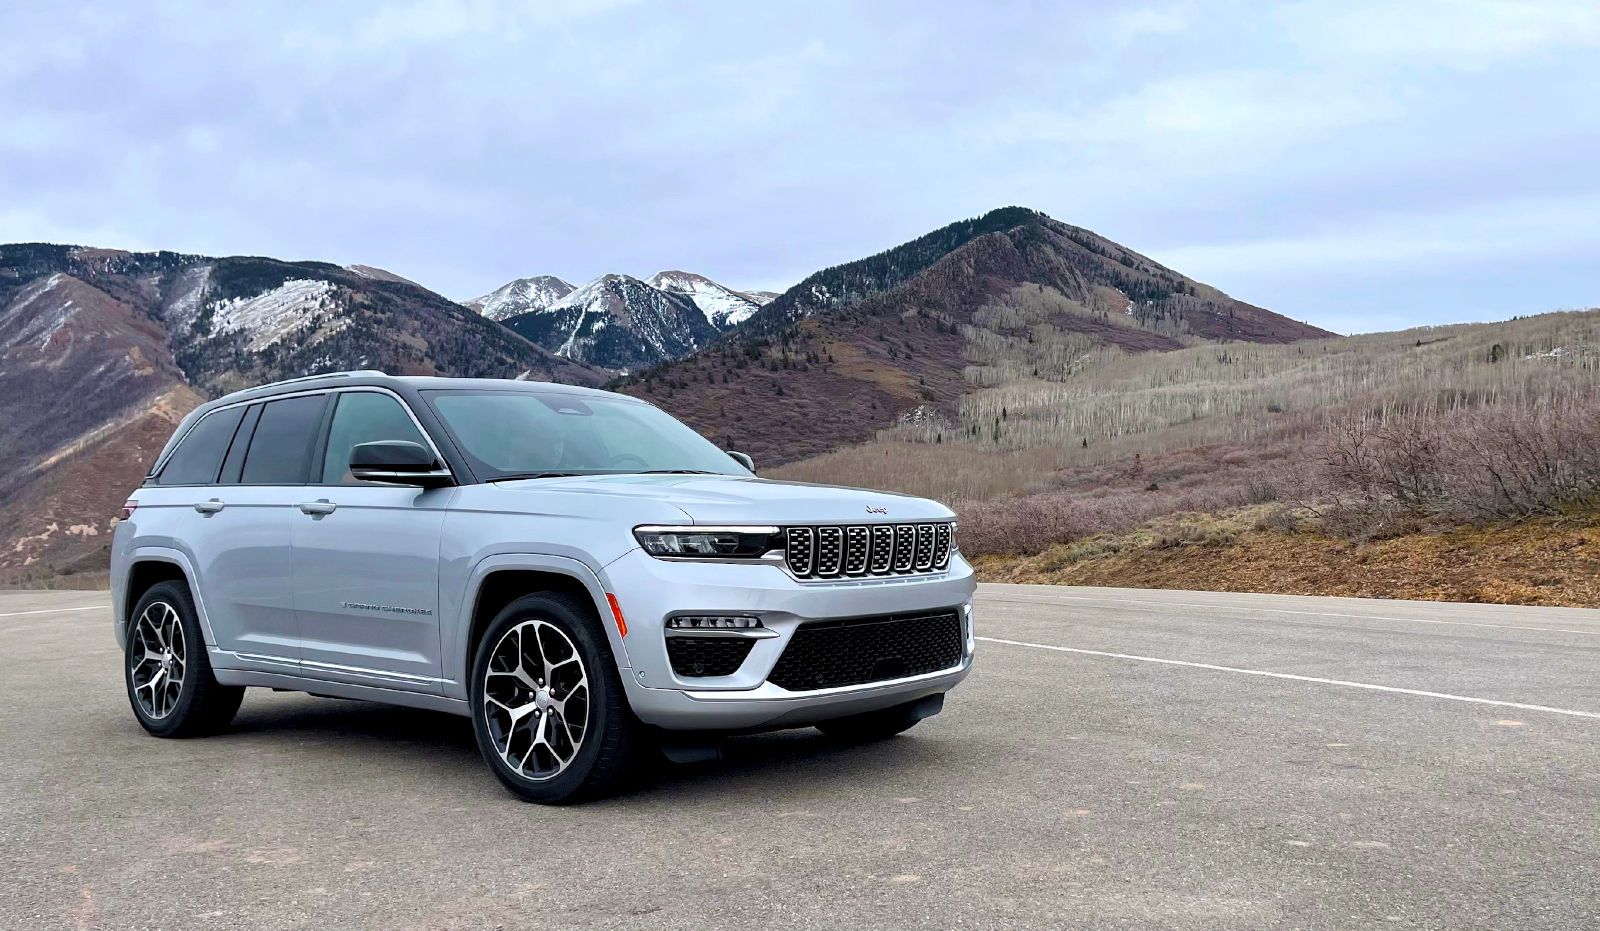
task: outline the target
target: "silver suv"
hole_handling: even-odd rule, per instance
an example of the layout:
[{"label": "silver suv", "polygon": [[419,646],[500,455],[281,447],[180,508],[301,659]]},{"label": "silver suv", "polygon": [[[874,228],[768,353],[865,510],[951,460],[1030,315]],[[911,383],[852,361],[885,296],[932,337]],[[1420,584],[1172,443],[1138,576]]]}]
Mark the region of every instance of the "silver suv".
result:
[{"label": "silver suv", "polygon": [[115,528],[111,573],[117,639],[124,646],[127,691],[138,722],[157,736],[188,736],[226,727],[249,685],[446,711],[471,717],[481,752],[502,783],[524,799],[556,803],[601,794],[649,747],[682,760],[714,753],[713,735],[807,726],[854,741],[892,735],[941,710],[944,694],[968,673],[973,656],[972,571],[956,550],[954,514],[936,502],[891,494],[758,479],[747,455],[723,451],[649,403],[618,394],[553,384],[497,380],[392,377],[376,372],[353,372],[282,382],[233,394],[199,407],[179,425]]}]

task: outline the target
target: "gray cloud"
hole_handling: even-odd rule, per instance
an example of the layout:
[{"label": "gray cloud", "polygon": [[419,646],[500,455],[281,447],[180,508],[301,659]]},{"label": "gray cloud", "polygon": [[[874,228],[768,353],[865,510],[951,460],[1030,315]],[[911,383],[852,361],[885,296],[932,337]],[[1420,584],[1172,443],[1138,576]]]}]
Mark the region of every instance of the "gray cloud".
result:
[{"label": "gray cloud", "polygon": [[6,11],[0,42],[0,241],[36,239],[215,253],[251,253],[379,264],[460,298],[523,274],[552,273],[577,281],[603,272],[693,268],[736,286],[781,288],[816,268],[876,251],[959,217],[1017,202],[1094,229],[1245,299],[1344,331],[1501,316],[1600,303],[1600,184],[1591,163],[1600,132],[1600,15],[1588,0],[1409,2],[1330,0],[1258,7],[1241,3],[664,3],[425,0],[405,4],[21,6]]}]

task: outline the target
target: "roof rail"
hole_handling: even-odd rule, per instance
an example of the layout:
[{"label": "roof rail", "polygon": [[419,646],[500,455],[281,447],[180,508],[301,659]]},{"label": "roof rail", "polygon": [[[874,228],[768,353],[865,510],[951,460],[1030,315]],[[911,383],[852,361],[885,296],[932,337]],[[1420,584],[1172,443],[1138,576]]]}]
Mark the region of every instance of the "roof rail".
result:
[{"label": "roof rail", "polygon": [[247,390],[251,391],[323,378],[365,376],[386,376],[387,373],[377,370],[355,370],[350,371],[325,373],[303,376],[266,383]]}]

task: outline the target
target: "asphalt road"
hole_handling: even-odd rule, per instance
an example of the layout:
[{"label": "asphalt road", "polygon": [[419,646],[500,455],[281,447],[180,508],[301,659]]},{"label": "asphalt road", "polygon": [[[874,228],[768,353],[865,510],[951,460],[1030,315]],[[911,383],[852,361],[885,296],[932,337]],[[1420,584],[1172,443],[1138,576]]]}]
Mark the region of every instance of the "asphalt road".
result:
[{"label": "asphalt road", "polygon": [[551,809],[514,802],[479,762],[465,718],[252,690],[231,732],[199,741],[161,741],[143,735],[128,710],[103,594],[0,592],[0,928],[628,928],[1429,928],[1579,929],[1600,927],[1600,612],[1289,597],[986,585],[979,595],[979,665],[937,718],[880,745],[844,749],[809,731],[737,739],[723,762],[667,767],[635,794],[579,808]]}]

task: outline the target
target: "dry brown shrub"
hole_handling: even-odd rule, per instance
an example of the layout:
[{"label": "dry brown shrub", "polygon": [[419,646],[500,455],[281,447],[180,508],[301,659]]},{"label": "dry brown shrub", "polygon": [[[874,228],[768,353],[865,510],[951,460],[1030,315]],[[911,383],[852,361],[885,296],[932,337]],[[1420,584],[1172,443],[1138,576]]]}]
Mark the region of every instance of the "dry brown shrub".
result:
[{"label": "dry brown shrub", "polygon": [[1319,513],[1329,531],[1353,537],[1387,536],[1438,523],[1467,523],[1553,515],[1593,504],[1600,493],[1600,398],[1591,395],[1537,400],[1530,403],[1503,403],[1446,412],[1406,412],[1380,420],[1368,415],[1351,415],[1334,425],[1312,451],[1312,485],[1299,489],[1296,496]]}]

